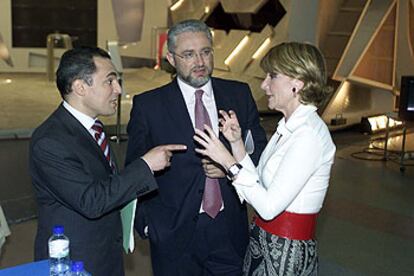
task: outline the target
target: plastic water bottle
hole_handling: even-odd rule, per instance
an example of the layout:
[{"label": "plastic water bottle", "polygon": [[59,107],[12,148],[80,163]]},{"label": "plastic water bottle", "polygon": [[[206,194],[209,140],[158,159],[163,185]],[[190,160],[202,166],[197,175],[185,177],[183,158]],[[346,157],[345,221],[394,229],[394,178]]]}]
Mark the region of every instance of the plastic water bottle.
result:
[{"label": "plastic water bottle", "polygon": [[75,261],[77,262],[73,262],[71,268],[71,276],[91,276],[91,274],[84,270],[84,266],[82,261]]},{"label": "plastic water bottle", "polygon": [[64,234],[64,227],[60,225],[56,225],[53,229],[53,233],[48,242],[50,271],[50,276],[68,276],[70,272],[69,244],[69,239]]}]

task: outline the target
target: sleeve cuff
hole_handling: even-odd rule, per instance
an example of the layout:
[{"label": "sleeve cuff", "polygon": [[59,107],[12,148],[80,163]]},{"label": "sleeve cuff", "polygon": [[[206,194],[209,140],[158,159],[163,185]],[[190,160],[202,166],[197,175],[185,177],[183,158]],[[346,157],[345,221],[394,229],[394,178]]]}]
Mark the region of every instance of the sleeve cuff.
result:
[{"label": "sleeve cuff", "polygon": [[146,165],[151,172],[153,176],[154,174],[154,173],[150,166],[148,164],[145,160],[144,158],[140,157],[140,158]]},{"label": "sleeve cuff", "polygon": [[256,168],[249,155],[246,154],[244,158],[239,162],[243,167],[240,171],[236,178],[233,182],[233,185],[237,186],[237,185],[250,187],[255,185],[260,182],[257,173]]},{"label": "sleeve cuff", "polygon": [[251,171],[256,171],[256,168],[253,162],[248,154],[247,153],[244,157],[239,163],[240,164],[245,168]]}]

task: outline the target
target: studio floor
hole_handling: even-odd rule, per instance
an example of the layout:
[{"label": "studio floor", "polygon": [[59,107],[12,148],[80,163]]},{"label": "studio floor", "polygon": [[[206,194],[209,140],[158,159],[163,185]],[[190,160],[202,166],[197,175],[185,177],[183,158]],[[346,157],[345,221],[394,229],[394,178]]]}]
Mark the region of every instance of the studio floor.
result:
[{"label": "studio floor", "polygon": [[[341,275],[414,275],[414,184],[414,167],[408,165],[403,174],[400,170],[400,165],[393,160],[383,161],[366,160],[370,158],[381,159],[381,152],[377,155],[363,156],[356,154],[369,147],[372,136],[362,134],[355,128],[332,133],[337,149],[328,195],[318,221],[317,236],[319,243],[320,267],[320,276]],[[5,101],[1,100],[0,107],[0,173],[4,178],[0,182],[0,203],[11,222],[10,227],[12,234],[7,239],[0,256],[0,269],[33,261],[33,244],[37,222],[32,210],[20,210],[14,206],[16,202],[34,202],[29,178],[27,174],[27,151],[31,130],[43,120],[59,103],[59,96],[51,84],[45,83],[41,84],[19,83],[17,89],[7,90],[11,87],[0,83],[0,93]],[[149,276],[151,273],[148,241],[137,240],[136,252],[125,257],[125,266],[127,275]],[[273,116],[264,116],[261,122],[270,136],[278,119]],[[127,141],[112,145],[120,161],[124,159]],[[130,102],[125,98],[123,116],[123,125],[128,119]],[[108,118],[107,125],[115,122],[115,118]],[[161,75],[159,83],[169,81]],[[0,80],[4,81],[8,76],[0,74]],[[25,129],[28,136],[18,134]],[[391,160],[398,157],[391,154]],[[300,170],[300,162],[296,168]],[[152,87],[159,85],[155,82]],[[19,191],[18,195],[12,191]]]}]

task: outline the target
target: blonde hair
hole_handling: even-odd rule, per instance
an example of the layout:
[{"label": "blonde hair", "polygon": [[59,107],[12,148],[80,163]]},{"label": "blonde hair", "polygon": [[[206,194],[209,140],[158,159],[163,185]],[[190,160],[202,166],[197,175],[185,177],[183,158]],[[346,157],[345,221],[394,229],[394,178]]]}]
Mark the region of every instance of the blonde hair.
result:
[{"label": "blonde hair", "polygon": [[327,84],[327,77],[325,61],[319,49],[315,46],[308,43],[288,42],[286,43],[282,43],[271,48],[261,61],[261,68],[267,73],[281,73],[292,78],[300,80],[305,84],[299,92],[301,104],[312,104],[319,107],[323,104],[332,90]]}]

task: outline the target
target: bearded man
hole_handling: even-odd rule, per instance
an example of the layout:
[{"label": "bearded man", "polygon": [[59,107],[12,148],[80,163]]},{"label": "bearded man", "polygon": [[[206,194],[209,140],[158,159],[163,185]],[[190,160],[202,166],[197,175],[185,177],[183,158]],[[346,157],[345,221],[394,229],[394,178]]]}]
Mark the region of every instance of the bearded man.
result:
[{"label": "bearded man", "polygon": [[[167,142],[187,145],[187,151],[177,152],[171,160],[171,168],[155,175],[159,187],[158,191],[139,199],[135,224],[136,229],[141,236],[150,240],[152,264],[154,276],[167,275],[241,275],[243,259],[248,241],[248,223],[246,205],[241,203],[223,168],[219,165],[198,155],[195,151],[196,146],[193,141],[194,128],[204,129],[204,125],[209,125],[219,135],[219,110],[236,111],[243,136],[253,138],[254,149],[251,157],[256,163],[266,144],[266,135],[259,123],[259,115],[249,87],[244,83],[211,77],[214,59],[213,54],[212,35],[207,25],[200,20],[188,20],[179,23],[171,28],[168,33],[168,48],[167,59],[177,72],[176,78],[166,85],[144,93],[134,97],[128,129],[129,140],[126,159],[127,165],[150,148]],[[224,138],[220,135],[223,142],[229,147]]]}]

